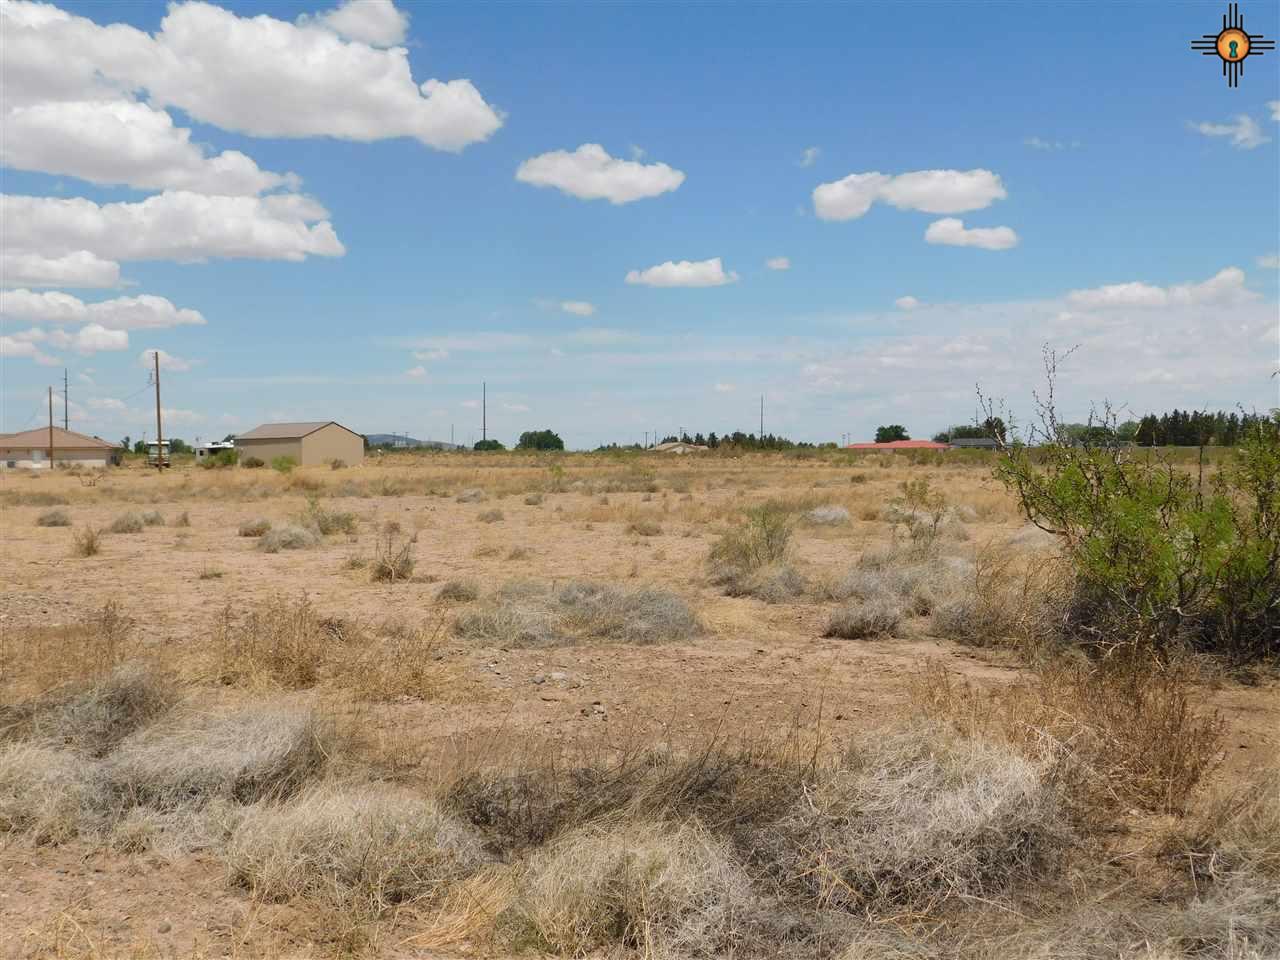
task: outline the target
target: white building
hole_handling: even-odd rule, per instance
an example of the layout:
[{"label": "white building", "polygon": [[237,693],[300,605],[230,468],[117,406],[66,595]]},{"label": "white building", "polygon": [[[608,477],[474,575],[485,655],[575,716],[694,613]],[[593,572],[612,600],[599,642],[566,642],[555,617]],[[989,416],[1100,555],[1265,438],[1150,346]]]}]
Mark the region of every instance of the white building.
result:
[{"label": "white building", "polygon": [[60,466],[102,467],[120,462],[121,448],[107,441],[57,427],[43,427],[17,433],[0,434],[0,469],[46,469],[50,466],[49,452],[52,441],[53,463]]}]

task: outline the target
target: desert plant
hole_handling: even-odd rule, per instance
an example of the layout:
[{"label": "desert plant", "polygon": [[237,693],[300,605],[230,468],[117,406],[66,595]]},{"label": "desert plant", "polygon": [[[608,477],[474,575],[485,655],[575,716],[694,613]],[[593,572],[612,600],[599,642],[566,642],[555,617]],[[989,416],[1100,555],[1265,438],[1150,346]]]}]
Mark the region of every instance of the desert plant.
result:
[{"label": "desert plant", "polygon": [[524,505],[536,506],[541,505],[544,500],[543,494],[534,492],[526,495],[523,499]]},{"label": "desert plant", "polygon": [[481,502],[488,498],[485,493],[481,488],[466,488],[459,493],[455,499],[459,503],[466,503]]},{"label": "desert plant", "polygon": [[253,538],[261,537],[273,528],[270,521],[264,518],[257,519],[243,522],[239,525],[238,532],[238,536]]},{"label": "desert plant", "polygon": [[846,604],[831,614],[824,630],[824,636],[846,639],[861,639],[887,636],[898,626],[905,612],[900,601],[892,597],[881,595]]},{"label": "desert plant", "polygon": [[849,519],[849,512],[845,507],[831,505],[812,508],[805,514],[805,518],[809,523],[817,525],[838,525],[847,523]]},{"label": "desert plant", "polygon": [[163,526],[165,523],[165,517],[158,511],[146,511],[141,516],[142,521],[145,526]]},{"label": "desert plant", "polygon": [[98,555],[101,551],[101,531],[87,525],[73,534],[73,553],[78,556],[87,557]]},{"label": "desert plant", "polygon": [[71,839],[96,820],[106,806],[106,793],[96,766],[69,752],[35,744],[18,742],[0,745],[0,835],[25,833],[37,844],[60,843]]},{"label": "desert plant", "polygon": [[298,525],[305,527],[312,528],[322,535],[329,535],[339,533],[354,534],[357,529],[357,516],[352,512],[332,510],[323,507],[317,498],[310,497],[305,511],[298,516]]},{"label": "desert plant", "polygon": [[640,536],[649,537],[661,535],[662,531],[662,525],[654,520],[647,518],[638,518],[630,523],[627,528],[627,532],[633,535]]},{"label": "desert plant", "polygon": [[36,522],[36,526],[47,527],[63,527],[70,526],[72,522],[65,510],[55,509],[43,513],[38,516]]},{"label": "desert plant", "polygon": [[184,510],[173,522],[173,526],[183,528],[191,527],[191,522],[188,511]]},{"label": "desert plant", "polygon": [[282,550],[290,550],[303,549],[315,546],[318,542],[318,536],[307,528],[291,524],[283,527],[271,529],[259,539],[258,548],[267,553],[276,553]]},{"label": "desert plant", "polygon": [[340,458],[335,458],[329,462],[330,469],[335,471],[347,468],[346,461]]},{"label": "desert plant", "polygon": [[114,534],[133,534],[142,532],[145,525],[143,518],[137,513],[129,512],[116,517],[107,529]]},{"label": "desert plant", "polygon": [[81,756],[103,757],[129,734],[151,722],[169,709],[177,699],[176,687],[165,674],[135,663],[126,663],[114,667],[108,673],[59,688],[24,706],[25,719],[9,732],[18,732],[27,739],[70,750]]},{"label": "desert plant", "polygon": [[374,582],[394,582],[408,579],[412,574],[415,563],[412,543],[408,540],[397,536],[393,533],[388,533],[379,536],[375,549],[375,555],[370,564],[370,576]]},{"label": "desert plant", "polygon": [[458,602],[470,602],[477,599],[480,592],[478,583],[472,579],[456,579],[447,581],[441,585],[436,595],[438,600]]},{"label": "desert plant", "polygon": [[723,534],[710,550],[709,561],[713,580],[719,583],[727,583],[769,564],[782,562],[786,558],[793,527],[792,514],[787,506],[774,500],[746,511],[745,522]]},{"label": "desert plant", "polygon": [[240,461],[240,465],[248,469],[258,469],[266,466],[265,461],[258,457],[251,455]]},{"label": "desert plant", "polygon": [[485,523],[492,523],[504,520],[504,515],[501,510],[496,508],[481,512],[477,517],[477,521]]},{"label": "desert plant", "polygon": [[298,464],[296,459],[290,456],[278,456],[271,459],[271,465],[272,469],[282,474],[290,474]]}]

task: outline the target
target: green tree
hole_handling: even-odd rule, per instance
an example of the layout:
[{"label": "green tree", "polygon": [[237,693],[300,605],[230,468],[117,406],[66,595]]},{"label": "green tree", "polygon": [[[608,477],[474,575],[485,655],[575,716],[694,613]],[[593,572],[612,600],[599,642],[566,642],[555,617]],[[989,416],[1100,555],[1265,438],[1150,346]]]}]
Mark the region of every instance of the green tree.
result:
[{"label": "green tree", "polygon": [[875,432],[875,443],[884,443],[901,440],[909,440],[910,438],[905,428],[901,424],[880,425]]},{"label": "green tree", "polygon": [[183,440],[175,437],[168,440],[169,448],[171,454],[181,454],[191,452],[192,448]]},{"label": "green tree", "polygon": [[564,450],[564,444],[562,438],[550,429],[546,429],[538,431],[527,431],[521,434],[516,445],[516,449],[527,450]]},{"label": "green tree", "polygon": [[476,451],[496,451],[505,449],[504,445],[499,441],[495,439],[486,439],[481,441],[476,442],[472,448]]}]

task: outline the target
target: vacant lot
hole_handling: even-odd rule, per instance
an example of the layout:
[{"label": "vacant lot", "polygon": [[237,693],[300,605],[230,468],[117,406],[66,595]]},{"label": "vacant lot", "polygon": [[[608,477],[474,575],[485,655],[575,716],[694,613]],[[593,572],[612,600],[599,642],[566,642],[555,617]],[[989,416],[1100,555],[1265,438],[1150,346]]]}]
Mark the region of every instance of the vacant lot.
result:
[{"label": "vacant lot", "polygon": [[1266,666],[1241,674],[1194,658],[1163,665],[1093,663],[1052,640],[1072,581],[1051,537],[1027,524],[984,460],[827,457],[394,455],[349,469],[112,471],[91,487],[76,476],[4,476],[0,598],[0,956],[581,956],[865,958],[1265,958],[1280,952],[1280,688]]}]

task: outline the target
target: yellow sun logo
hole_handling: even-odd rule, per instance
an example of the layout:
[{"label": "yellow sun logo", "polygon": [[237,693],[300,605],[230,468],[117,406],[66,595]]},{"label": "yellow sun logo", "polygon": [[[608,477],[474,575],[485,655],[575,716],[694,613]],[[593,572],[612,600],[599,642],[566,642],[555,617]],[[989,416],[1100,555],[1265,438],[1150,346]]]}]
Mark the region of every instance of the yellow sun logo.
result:
[{"label": "yellow sun logo", "polygon": [[1222,29],[1216,34],[1204,34],[1201,39],[1191,41],[1191,49],[1207,56],[1217,56],[1222,62],[1222,71],[1230,87],[1237,87],[1245,59],[1251,56],[1260,56],[1265,51],[1275,49],[1275,41],[1266,39],[1260,34],[1250,34],[1245,31],[1238,3],[1229,3],[1228,12],[1222,16]]}]

